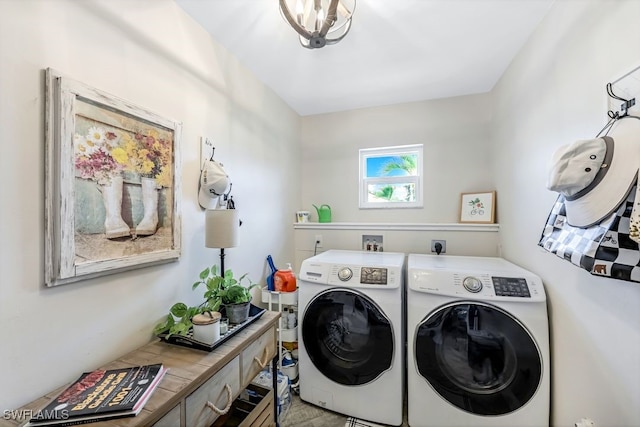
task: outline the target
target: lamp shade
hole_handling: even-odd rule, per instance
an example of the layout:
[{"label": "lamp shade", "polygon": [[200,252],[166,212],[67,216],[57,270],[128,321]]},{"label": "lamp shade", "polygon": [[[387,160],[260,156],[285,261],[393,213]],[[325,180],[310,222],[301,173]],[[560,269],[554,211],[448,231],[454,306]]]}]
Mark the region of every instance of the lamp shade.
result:
[{"label": "lamp shade", "polygon": [[234,209],[216,209],[206,211],[206,225],[205,246],[209,248],[227,248],[236,247],[238,243],[238,234],[239,224],[238,211]]}]

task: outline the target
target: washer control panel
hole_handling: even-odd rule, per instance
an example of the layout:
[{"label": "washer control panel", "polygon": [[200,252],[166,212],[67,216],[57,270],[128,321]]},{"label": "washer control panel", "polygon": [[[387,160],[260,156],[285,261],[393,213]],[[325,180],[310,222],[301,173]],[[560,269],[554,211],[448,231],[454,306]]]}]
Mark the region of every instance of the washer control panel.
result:
[{"label": "washer control panel", "polygon": [[[360,267],[360,284],[385,285],[387,284],[387,276],[388,270],[387,268],[373,267]],[[353,276],[353,270],[349,267],[342,267],[337,272],[338,279],[344,282],[349,281]]]},{"label": "washer control panel", "polygon": [[370,266],[347,264],[329,266],[327,281],[328,285],[337,285],[353,287],[374,288],[378,288],[382,287],[389,288],[395,288],[400,286],[402,278],[402,269],[389,266]]},{"label": "washer control panel", "polygon": [[388,270],[387,268],[377,267],[362,267],[360,271],[360,284],[387,285]]}]

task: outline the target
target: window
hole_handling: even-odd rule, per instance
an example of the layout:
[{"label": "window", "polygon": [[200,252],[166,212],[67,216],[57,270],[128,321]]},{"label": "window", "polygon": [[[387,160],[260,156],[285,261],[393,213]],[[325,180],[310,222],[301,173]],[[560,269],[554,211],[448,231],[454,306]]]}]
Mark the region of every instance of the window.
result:
[{"label": "window", "polygon": [[359,150],[360,166],[360,193],[359,208],[397,208],[422,207],[422,182],[423,148],[421,144],[369,149],[363,149]]}]

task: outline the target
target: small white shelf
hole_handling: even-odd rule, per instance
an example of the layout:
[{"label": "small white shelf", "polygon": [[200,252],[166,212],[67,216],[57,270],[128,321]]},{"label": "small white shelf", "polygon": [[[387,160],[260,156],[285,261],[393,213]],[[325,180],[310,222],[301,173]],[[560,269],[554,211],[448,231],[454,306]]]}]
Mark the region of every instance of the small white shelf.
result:
[{"label": "small white shelf", "polygon": [[[287,292],[269,291],[266,287],[262,287],[262,302],[269,304],[293,305],[297,305],[298,295],[298,291],[291,292]],[[270,306],[268,310],[273,310]]]},{"label": "small white shelf", "polygon": [[316,223],[310,222],[308,223],[293,223],[293,229],[322,229],[327,230],[331,229],[338,230],[385,230],[408,231],[463,231],[486,232],[499,232],[499,224],[481,224],[459,223],[370,223],[348,222]]},{"label": "small white shelf", "polygon": [[292,329],[288,329],[284,328],[281,331],[281,338],[282,342],[296,342],[297,340],[297,326]]},{"label": "small white shelf", "polygon": [[290,292],[269,291],[266,286],[262,288],[261,296],[262,302],[267,304],[269,311],[277,311],[281,313],[278,326],[278,346],[280,350],[278,352],[278,365],[280,370],[287,375],[297,376],[297,365],[288,367],[283,367],[281,363],[283,342],[298,342],[298,326],[291,329],[285,327],[287,321],[286,316],[285,307],[290,306],[297,306],[298,300],[298,291]]}]

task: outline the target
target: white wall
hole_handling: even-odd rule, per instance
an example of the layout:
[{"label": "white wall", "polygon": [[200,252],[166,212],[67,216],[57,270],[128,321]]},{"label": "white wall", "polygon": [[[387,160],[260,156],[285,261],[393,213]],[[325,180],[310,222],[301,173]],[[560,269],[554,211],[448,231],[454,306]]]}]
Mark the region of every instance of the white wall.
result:
[{"label": "white wall", "polygon": [[[406,230],[371,228],[346,228],[328,229],[324,227],[312,228],[300,228],[295,230],[294,246],[296,250],[294,268],[299,271],[303,261],[313,255],[329,249],[362,250],[362,235],[371,235],[382,236],[383,248],[385,252],[418,253],[430,253],[431,240],[446,240],[446,255],[483,256],[499,256],[500,252],[499,243],[499,232],[497,227],[486,230],[456,230],[451,228],[441,229],[436,226],[428,226],[423,229]],[[315,238],[318,234],[322,237],[323,247],[315,248]]]},{"label": "white wall", "polygon": [[[332,222],[388,222],[457,223],[460,201],[460,193],[489,190],[495,187],[491,171],[492,160],[489,135],[491,120],[490,98],[486,95],[477,95],[342,112],[302,117],[302,166],[301,209],[310,210],[312,221],[317,221],[317,215],[313,205],[329,204],[332,209]],[[401,145],[424,144],[424,207],[419,209],[373,209],[359,210],[358,205],[358,181],[359,149]]]},{"label": "white wall", "polygon": [[[170,306],[180,300],[194,305],[201,300],[190,288],[203,268],[219,261],[217,250],[204,248],[204,213],[197,204],[197,184],[199,177],[199,141],[202,134],[212,137],[216,147],[215,158],[223,162],[233,181],[233,194],[242,219],[240,247],[227,250],[226,266],[264,283],[267,253],[282,262],[293,257],[292,213],[299,207],[299,117],[214,41],[171,0],[0,0],[0,183],[0,231],[0,324],[3,332],[0,347],[0,410],[18,407],[76,378],[83,371],[95,368],[151,340],[152,327],[167,313]],[[63,74],[183,123],[182,156],[182,255],[180,261],[53,288],[44,288],[44,70],[50,66]],[[287,168],[274,168],[273,164],[286,164]]]},{"label": "white wall", "polygon": [[600,426],[638,426],[640,421],[640,284],[594,277],[538,247],[537,243],[545,221],[557,194],[545,189],[549,159],[556,148],[576,140],[594,137],[607,120],[605,84],[619,77],[639,65],[640,37],[640,1],[558,1],[533,37],[512,64],[493,92],[495,103],[494,139],[496,146],[495,178],[501,201],[499,208],[503,256],[539,274],[545,283],[551,320],[552,356],[552,426],[571,426],[582,417],[589,416]]},{"label": "white wall", "polygon": [[[461,193],[496,189],[492,174],[492,155],[489,135],[492,115],[489,95],[485,94],[370,108],[313,116],[302,117],[301,209],[310,210],[312,223],[319,221],[314,205],[329,204],[332,210],[332,222],[349,223],[441,224],[458,222]],[[424,207],[405,209],[358,209],[359,170],[359,149],[402,145],[424,144]],[[320,251],[333,248],[361,250],[362,234],[384,235],[384,251],[430,253],[430,243],[433,238],[447,240],[447,254],[496,256],[500,254],[497,232],[466,232],[448,229],[402,231],[379,229],[362,230],[325,228],[316,230],[295,229],[296,266],[314,253],[315,234],[322,234],[324,242]]]}]

